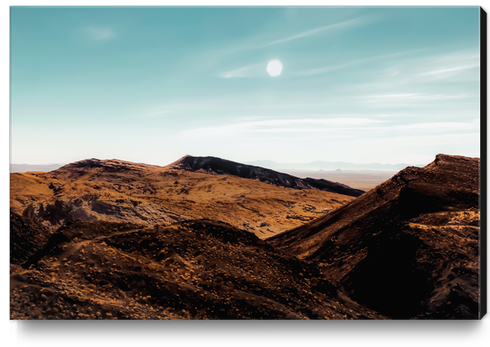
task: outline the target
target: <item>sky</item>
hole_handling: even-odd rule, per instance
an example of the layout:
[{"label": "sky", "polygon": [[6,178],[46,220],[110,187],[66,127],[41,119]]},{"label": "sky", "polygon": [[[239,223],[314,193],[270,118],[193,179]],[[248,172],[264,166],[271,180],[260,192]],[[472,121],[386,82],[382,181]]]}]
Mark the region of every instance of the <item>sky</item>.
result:
[{"label": "sky", "polygon": [[32,164],[67,163],[88,158],[117,159],[160,165],[166,165],[185,155],[220,157],[236,161],[272,160],[285,163],[304,163],[312,161],[342,161],[355,163],[428,164],[439,153],[478,157],[480,153],[480,80],[479,7],[255,7],[166,7],[66,7],[12,7],[10,37],[11,105],[10,110],[11,162]]}]

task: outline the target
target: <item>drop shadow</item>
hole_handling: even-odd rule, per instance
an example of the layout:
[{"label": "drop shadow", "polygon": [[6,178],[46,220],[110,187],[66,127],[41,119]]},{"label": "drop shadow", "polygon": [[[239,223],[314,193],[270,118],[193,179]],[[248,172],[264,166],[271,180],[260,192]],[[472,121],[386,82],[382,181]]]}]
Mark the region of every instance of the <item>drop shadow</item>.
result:
[{"label": "drop shadow", "polygon": [[440,335],[464,336],[473,334],[482,329],[484,322],[476,320],[472,321],[398,321],[17,321],[17,336],[21,339],[35,340],[53,337],[71,339],[79,337],[89,336],[93,338],[109,336],[116,336],[121,337],[142,335],[149,337],[157,338],[174,336],[185,339],[191,328],[192,334],[205,338],[217,336],[235,338],[239,336],[254,334],[261,336],[275,335],[283,337],[306,334],[311,335],[348,336],[353,333],[369,336],[383,335],[385,337],[399,337],[408,334],[419,334],[423,336]]}]

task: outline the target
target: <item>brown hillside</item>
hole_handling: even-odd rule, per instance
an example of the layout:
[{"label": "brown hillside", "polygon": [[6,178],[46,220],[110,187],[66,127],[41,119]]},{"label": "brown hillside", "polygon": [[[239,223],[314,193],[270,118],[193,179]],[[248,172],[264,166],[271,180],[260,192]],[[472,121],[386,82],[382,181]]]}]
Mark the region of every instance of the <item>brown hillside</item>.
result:
[{"label": "brown hillside", "polygon": [[[50,237],[48,241],[20,265],[11,265],[11,319],[383,319],[384,317],[350,300],[342,290],[338,290],[324,278],[316,265],[277,253],[253,234],[220,222],[201,220],[177,223],[171,226],[142,227],[129,224],[101,222],[90,223],[80,222],[69,223]],[[14,217],[12,224],[17,225],[20,221]]]},{"label": "brown hillside", "polygon": [[219,220],[254,233],[261,239],[301,225],[351,201],[353,197],[316,189],[292,189],[227,174],[219,174],[202,170],[191,171],[171,165],[164,167],[134,163],[118,160],[104,160],[90,159],[73,163],[47,173],[37,172],[11,174],[11,190],[10,201],[13,212],[26,217],[48,228],[52,231],[70,221],[103,221],[150,225],[159,224],[167,225],[184,220],[207,218]]},{"label": "brown hillside", "polygon": [[401,171],[390,179],[347,205],[325,216],[305,225],[271,238],[268,242],[273,246],[301,258],[315,261],[320,264],[327,279],[345,288],[352,298],[381,313],[393,318],[478,318],[479,295],[479,159],[439,154],[432,163],[422,168],[409,167]]}]

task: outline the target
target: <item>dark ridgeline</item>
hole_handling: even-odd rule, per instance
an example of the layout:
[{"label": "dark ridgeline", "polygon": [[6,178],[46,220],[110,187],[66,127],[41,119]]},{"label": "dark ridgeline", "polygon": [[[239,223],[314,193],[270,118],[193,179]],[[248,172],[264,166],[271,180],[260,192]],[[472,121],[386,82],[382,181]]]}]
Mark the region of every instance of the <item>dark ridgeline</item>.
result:
[{"label": "dark ridgeline", "polygon": [[401,171],[392,178],[345,206],[317,220],[269,239],[269,244],[283,251],[320,264],[327,279],[346,289],[353,299],[391,318],[475,319],[479,317],[479,159],[439,154],[432,163],[422,168],[409,167]]},{"label": "dark ridgeline", "polygon": [[343,184],[322,179],[307,178],[303,179],[290,175],[261,167],[243,164],[215,157],[201,157],[185,156],[174,164],[176,167],[193,171],[203,170],[219,174],[227,174],[249,179],[257,179],[263,182],[284,187],[298,189],[317,189],[336,193],[356,197],[362,195],[364,191],[352,188]]}]

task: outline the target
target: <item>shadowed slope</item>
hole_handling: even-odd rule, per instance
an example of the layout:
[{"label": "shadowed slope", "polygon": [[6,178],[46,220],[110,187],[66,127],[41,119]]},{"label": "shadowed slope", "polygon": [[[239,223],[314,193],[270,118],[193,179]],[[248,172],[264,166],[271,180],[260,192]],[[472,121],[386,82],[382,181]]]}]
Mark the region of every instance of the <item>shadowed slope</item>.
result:
[{"label": "shadowed slope", "polygon": [[178,223],[171,226],[140,227],[129,224],[116,224],[103,222],[89,223],[75,222],[63,227],[51,237],[45,245],[21,266],[11,266],[11,319],[355,319],[383,319],[384,317],[359,305],[329,283],[314,264],[279,254],[254,235],[221,222],[205,220]]},{"label": "shadowed slope", "polygon": [[10,209],[10,264],[20,264],[25,262],[30,256],[38,251],[43,246],[50,236],[51,232],[45,228],[20,215],[17,214]]},{"label": "shadowed slope", "polygon": [[434,162],[422,168],[409,167],[401,171],[389,180],[345,206],[317,220],[269,239],[271,245],[301,258],[318,261],[322,266],[325,274],[332,282],[342,284],[352,296],[369,307],[394,318],[477,318],[479,297],[478,289],[479,191],[479,159],[444,155],[438,155]]}]

